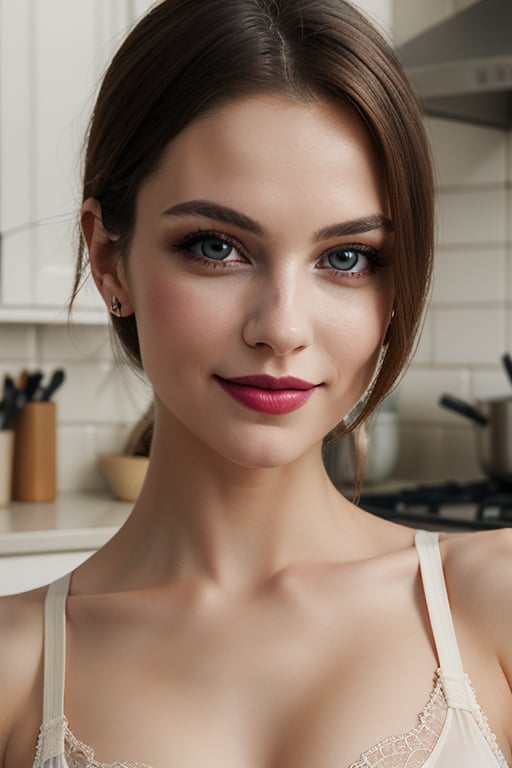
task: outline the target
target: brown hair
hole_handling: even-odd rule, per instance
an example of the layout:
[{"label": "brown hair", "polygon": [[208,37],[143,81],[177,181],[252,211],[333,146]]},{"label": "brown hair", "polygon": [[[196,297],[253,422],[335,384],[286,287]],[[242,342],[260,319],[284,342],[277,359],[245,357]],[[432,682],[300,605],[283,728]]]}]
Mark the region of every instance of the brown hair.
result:
[{"label": "brown hair", "polygon": [[[395,384],[413,349],[430,284],[433,231],[433,187],[430,156],[419,107],[394,51],[365,17],[345,0],[165,0],[154,7],[133,29],[115,56],[103,80],[90,125],[85,161],[83,198],[98,198],[107,230],[118,237],[121,254],[126,256],[134,226],[136,196],[141,185],[156,169],[167,144],[196,117],[224,103],[258,92],[284,93],[306,101],[319,97],[335,102],[347,100],[353,104],[371,132],[383,164],[395,233],[393,264],[396,295],[394,317],[388,331],[386,356],[364,405],[352,423],[332,432],[331,438],[360,425]],[[111,319],[125,353],[137,366],[141,365],[135,316]],[[87,271],[86,248],[81,238],[73,299]]]}]

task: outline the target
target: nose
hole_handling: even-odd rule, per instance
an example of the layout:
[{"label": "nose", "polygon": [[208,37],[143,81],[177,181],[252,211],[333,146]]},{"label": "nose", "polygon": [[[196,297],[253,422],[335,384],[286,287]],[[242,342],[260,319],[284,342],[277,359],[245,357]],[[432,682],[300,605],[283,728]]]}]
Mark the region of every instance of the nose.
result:
[{"label": "nose", "polygon": [[258,349],[267,349],[277,356],[286,356],[292,352],[301,350],[311,345],[313,340],[313,327],[311,313],[311,303],[308,299],[306,287],[299,279],[288,274],[262,281],[255,293],[253,300],[248,302],[246,318],[243,329],[243,339],[248,346]]}]

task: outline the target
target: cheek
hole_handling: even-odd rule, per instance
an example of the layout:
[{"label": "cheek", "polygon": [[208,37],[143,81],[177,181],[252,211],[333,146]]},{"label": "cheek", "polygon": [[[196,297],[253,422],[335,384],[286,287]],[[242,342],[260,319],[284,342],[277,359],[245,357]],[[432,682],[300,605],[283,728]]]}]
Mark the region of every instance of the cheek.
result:
[{"label": "cheek", "polygon": [[363,361],[369,357],[373,357],[373,352],[378,353],[385,337],[392,309],[393,297],[385,294],[376,292],[373,296],[360,297],[352,294],[337,307],[332,308],[325,326],[333,345],[338,351],[340,356],[349,355],[351,359]]},{"label": "cheek", "polygon": [[329,330],[331,364],[334,368],[333,375],[337,383],[339,399],[339,413],[347,414],[366,390],[375,372],[386,333],[393,304],[394,297],[391,285],[380,286],[380,290],[347,292],[342,305],[330,315]]},{"label": "cheek", "polygon": [[204,349],[220,343],[230,327],[230,318],[236,316],[233,293],[225,290],[219,283],[215,291],[211,290],[212,286],[195,281],[190,281],[161,275],[144,282],[144,293],[140,292],[137,298],[136,308],[137,320],[143,358],[152,350],[154,354],[165,349],[172,350],[186,351],[189,356],[201,357]]}]

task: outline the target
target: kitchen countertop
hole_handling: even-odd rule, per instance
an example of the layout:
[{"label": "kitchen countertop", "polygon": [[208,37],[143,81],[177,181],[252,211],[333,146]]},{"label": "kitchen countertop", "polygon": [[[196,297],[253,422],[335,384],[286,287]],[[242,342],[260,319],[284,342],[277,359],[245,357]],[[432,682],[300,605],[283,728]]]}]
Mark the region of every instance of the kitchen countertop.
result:
[{"label": "kitchen countertop", "polygon": [[[118,501],[104,492],[90,493],[61,493],[53,502],[12,502],[8,507],[0,508],[0,557],[7,556],[65,552],[75,552],[96,550],[109,540],[125,521],[133,507],[132,503]],[[393,480],[375,487],[364,488],[365,492],[395,490],[404,486],[404,482]],[[349,499],[352,495],[353,487],[343,490]]]},{"label": "kitchen countertop", "polygon": [[117,501],[105,493],[75,494],[60,493],[54,502],[12,502],[8,507],[0,508],[0,557],[5,556],[95,550],[112,537],[124,522],[133,507],[132,503]]}]

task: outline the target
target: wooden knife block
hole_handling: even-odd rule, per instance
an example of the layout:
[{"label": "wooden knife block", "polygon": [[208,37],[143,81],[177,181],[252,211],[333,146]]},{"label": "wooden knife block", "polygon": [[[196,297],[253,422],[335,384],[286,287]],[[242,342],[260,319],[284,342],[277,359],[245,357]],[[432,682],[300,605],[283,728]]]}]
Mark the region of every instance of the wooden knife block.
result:
[{"label": "wooden knife block", "polygon": [[19,413],[14,424],[15,435],[12,492],[12,500],[25,501],[51,501],[56,497],[56,406],[53,401],[28,402]]}]

